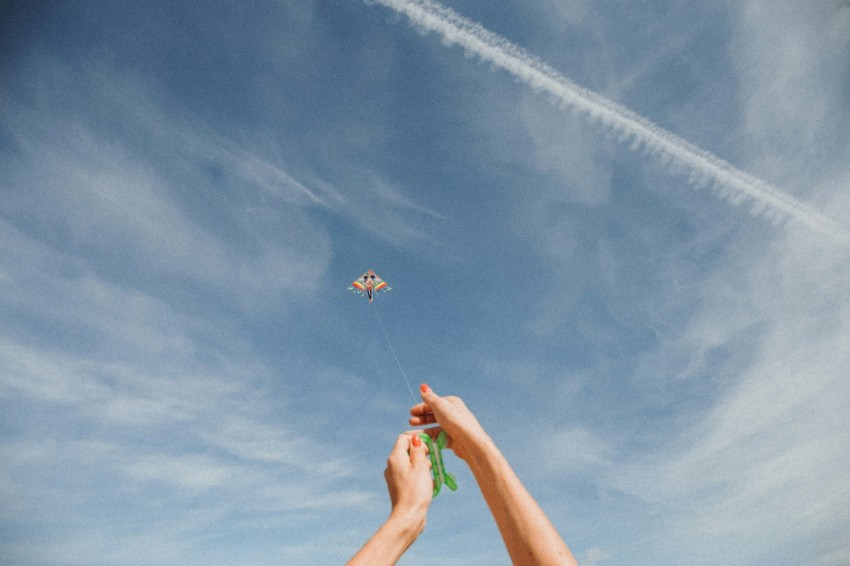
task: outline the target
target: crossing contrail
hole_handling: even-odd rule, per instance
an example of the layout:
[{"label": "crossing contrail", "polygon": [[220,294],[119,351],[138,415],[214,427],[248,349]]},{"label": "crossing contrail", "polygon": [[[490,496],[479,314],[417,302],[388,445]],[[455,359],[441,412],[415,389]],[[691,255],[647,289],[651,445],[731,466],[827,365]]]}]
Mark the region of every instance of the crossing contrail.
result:
[{"label": "crossing contrail", "polygon": [[726,161],[664,129],[627,108],[575,83],[525,50],[447,7],[431,0],[366,0],[384,6],[404,15],[417,27],[440,35],[447,45],[456,44],[495,66],[504,69],[535,90],[549,93],[559,102],[561,107],[601,125],[615,134],[619,142],[626,143],[634,150],[642,149],[648,154],[686,170],[690,184],[700,188],[710,186],[722,197],[736,204],[747,199],[752,200],[754,212],[773,219],[794,218],[815,232],[850,248],[850,234],[834,221],[767,182],[738,169]]}]

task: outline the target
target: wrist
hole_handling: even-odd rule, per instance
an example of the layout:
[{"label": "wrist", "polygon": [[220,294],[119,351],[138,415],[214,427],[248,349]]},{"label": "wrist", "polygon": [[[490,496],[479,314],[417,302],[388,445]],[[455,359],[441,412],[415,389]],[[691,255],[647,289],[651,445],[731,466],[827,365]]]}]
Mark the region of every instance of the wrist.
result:
[{"label": "wrist", "polygon": [[465,446],[470,455],[477,457],[488,453],[495,449],[495,444],[489,435],[482,429],[472,434],[466,439]]},{"label": "wrist", "polygon": [[411,541],[415,540],[424,529],[426,522],[428,506],[403,507],[397,506],[391,512],[390,516],[387,522],[393,525],[400,533]]},{"label": "wrist", "polygon": [[491,467],[497,459],[502,458],[501,453],[496,445],[489,435],[482,430],[481,433],[471,438],[466,450],[465,459],[468,465],[473,472],[479,471],[482,467]]}]

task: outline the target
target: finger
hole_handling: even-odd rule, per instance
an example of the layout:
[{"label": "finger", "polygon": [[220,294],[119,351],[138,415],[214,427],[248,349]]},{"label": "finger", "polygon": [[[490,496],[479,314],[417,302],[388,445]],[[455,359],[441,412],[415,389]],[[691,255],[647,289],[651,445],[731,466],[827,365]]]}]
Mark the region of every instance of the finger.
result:
[{"label": "finger", "polygon": [[413,432],[420,434],[424,433],[429,435],[432,439],[436,439],[440,433],[443,429],[438,426],[424,429],[419,429]]},{"label": "finger", "polygon": [[430,386],[424,383],[420,385],[420,390],[421,396],[424,402],[428,404],[430,399],[437,399],[440,397],[434,393]]},{"label": "finger", "polygon": [[431,407],[427,403],[423,402],[413,406],[410,410],[411,417],[409,421],[412,426],[419,426],[431,423],[436,422],[436,417]]},{"label": "finger", "polygon": [[419,456],[423,456],[424,451],[422,447],[422,441],[417,434],[407,436],[410,439],[409,456],[411,464],[415,464]]},{"label": "finger", "polygon": [[431,412],[421,414],[413,416],[409,420],[409,424],[412,426],[419,426],[436,423],[437,422],[435,414]]},{"label": "finger", "polygon": [[436,394],[428,385],[424,383],[420,385],[420,393],[425,406],[429,407],[431,411],[440,412],[440,408],[444,402],[443,398]]},{"label": "finger", "polygon": [[388,458],[388,462],[396,461],[406,457],[410,441],[408,434],[402,433],[397,438]]},{"label": "finger", "polygon": [[411,461],[411,466],[415,468],[419,467],[423,467],[430,470],[431,466],[431,461],[427,454],[428,450],[427,444],[421,440],[421,439],[418,435],[413,437],[410,453]]},{"label": "finger", "polygon": [[[407,431],[407,435],[416,436],[423,434],[428,434],[432,440],[436,439],[439,434],[442,430],[442,428],[438,426],[430,428],[422,429],[418,429]],[[427,443],[424,443],[424,448],[426,455],[428,452]]]},{"label": "finger", "polygon": [[432,412],[430,406],[426,403],[422,402],[415,405],[410,409],[410,415],[418,416],[427,413]]},{"label": "finger", "polygon": [[438,395],[431,389],[429,385],[424,383],[420,385],[420,393],[423,400],[423,404],[432,409],[436,407],[442,402],[442,398]]}]

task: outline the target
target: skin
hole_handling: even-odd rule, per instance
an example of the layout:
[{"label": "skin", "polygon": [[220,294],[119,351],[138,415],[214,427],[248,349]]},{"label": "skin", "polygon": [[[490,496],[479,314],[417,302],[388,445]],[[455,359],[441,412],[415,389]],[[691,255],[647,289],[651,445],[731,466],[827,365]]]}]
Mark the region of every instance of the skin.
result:
[{"label": "skin", "polygon": [[[425,431],[435,439],[441,430],[448,434],[448,447],[469,466],[493,515],[512,561],[516,565],[552,565],[577,566],[577,562],[567,546],[538,504],[522,484],[509,464],[475,417],[460,398],[452,396],[440,397],[424,384],[420,388],[423,401],[411,408],[411,426],[438,425]],[[426,449],[413,431],[399,436],[388,459],[385,475],[392,505],[390,517],[351,560],[348,565],[377,565],[394,564],[424,529],[428,510],[432,499],[433,482]]]},{"label": "skin", "polygon": [[387,461],[387,466],[384,473],[391,502],[391,513],[387,520],[352,559],[347,564],[351,566],[377,566],[394,564],[414,541],[424,529],[428,510],[432,501],[433,481],[430,472],[430,462],[424,445],[418,437],[411,433],[404,433],[398,437]]},{"label": "skin", "polygon": [[439,424],[426,431],[434,437],[443,429],[449,437],[448,446],[468,464],[493,515],[513,563],[517,565],[578,565],[568,547],[532,496],[525,488],[507,461],[472,413],[460,398],[452,396],[440,397],[424,384],[420,387],[423,401],[412,408],[410,422],[412,426]]}]

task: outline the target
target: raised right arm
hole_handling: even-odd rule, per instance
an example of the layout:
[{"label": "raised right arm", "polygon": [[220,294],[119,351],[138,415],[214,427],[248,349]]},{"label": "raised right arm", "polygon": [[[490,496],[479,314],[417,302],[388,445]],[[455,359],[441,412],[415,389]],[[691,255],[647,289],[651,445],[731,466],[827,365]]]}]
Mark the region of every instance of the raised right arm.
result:
[{"label": "raised right arm", "polygon": [[445,430],[449,437],[449,447],[470,466],[485,500],[493,515],[513,563],[519,565],[578,565],[568,547],[535,500],[523,485],[506,459],[472,413],[459,397],[440,397],[424,384],[420,387],[423,401],[411,409],[410,425],[439,424],[439,428],[429,429],[429,433],[436,434],[440,429]]}]

